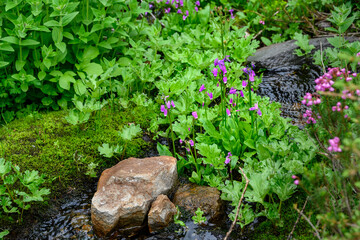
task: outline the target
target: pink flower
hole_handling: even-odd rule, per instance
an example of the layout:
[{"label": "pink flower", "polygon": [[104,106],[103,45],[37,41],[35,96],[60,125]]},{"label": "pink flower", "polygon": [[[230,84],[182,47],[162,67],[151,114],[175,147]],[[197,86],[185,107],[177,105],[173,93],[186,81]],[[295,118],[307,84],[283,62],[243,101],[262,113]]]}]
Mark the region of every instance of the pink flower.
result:
[{"label": "pink flower", "polygon": [[167,8],[169,9],[165,9],[165,13],[168,13],[166,14],[170,13],[171,9],[172,8]]},{"label": "pink flower", "polygon": [[329,142],[330,146],[328,148],[329,151],[332,152],[342,152],[341,148],[339,147],[340,139],[337,137],[333,138],[335,139],[330,139]]},{"label": "pink flower", "polygon": [[233,14],[233,11],[235,10],[231,9],[229,11],[231,15],[231,18],[234,19],[235,18]]},{"label": "pink flower", "polygon": [[300,182],[300,180],[296,179],[294,182],[295,185],[298,185]]},{"label": "pink flower", "polygon": [[192,113],[193,117],[196,119],[198,119],[198,116],[196,111],[195,111],[193,112]]},{"label": "pink flower", "polygon": [[262,20],[260,20],[259,23],[265,25],[265,22]]},{"label": "pink flower", "polygon": [[247,85],[247,81],[245,80],[242,81],[242,86],[245,88]]},{"label": "pink flower", "polygon": [[213,93],[211,92],[209,93],[207,93],[211,101],[213,98]]},{"label": "pink flower", "polygon": [[257,113],[260,117],[262,114],[261,110],[258,108],[258,103],[255,103],[254,107],[249,108],[250,111],[258,110]]},{"label": "pink flower", "polygon": [[227,107],[226,112],[229,117],[231,116],[231,112]]},{"label": "pink flower", "polygon": [[224,75],[223,80],[224,84],[228,83],[227,82],[227,77],[225,76]]},{"label": "pink flower", "polygon": [[198,12],[198,8],[199,7],[195,6],[195,11]]},{"label": "pink flower", "polygon": [[171,104],[171,105],[174,109],[175,107],[175,105],[172,99]]},{"label": "pink flower", "polygon": [[216,76],[217,78],[218,71],[217,67],[216,69],[215,67],[212,71],[212,72],[215,78]]},{"label": "pink flower", "polygon": [[203,83],[199,90],[199,92],[201,92],[206,89]]},{"label": "pink flower", "polygon": [[189,140],[189,144],[193,147],[194,145],[194,141],[193,140]]},{"label": "pink flower", "polygon": [[196,1],[195,4],[195,5],[200,6],[200,1]]},{"label": "pink flower", "polygon": [[179,14],[183,14],[182,13],[181,9],[178,9],[177,13]]},{"label": "pink flower", "polygon": [[182,138],[181,140],[180,138],[179,143],[182,144],[183,142]]},{"label": "pink flower", "polygon": [[229,164],[231,160],[230,157],[232,156],[231,152],[228,152],[228,154],[224,163],[227,164]]},{"label": "pink flower", "polygon": [[297,176],[296,175],[292,175],[293,180],[294,179],[297,179]]},{"label": "pink flower", "polygon": [[166,105],[161,105],[161,112],[163,112],[164,116],[167,116],[167,110],[165,106]]},{"label": "pink flower", "polygon": [[229,91],[229,94],[236,94],[236,89],[232,87],[231,88]]}]

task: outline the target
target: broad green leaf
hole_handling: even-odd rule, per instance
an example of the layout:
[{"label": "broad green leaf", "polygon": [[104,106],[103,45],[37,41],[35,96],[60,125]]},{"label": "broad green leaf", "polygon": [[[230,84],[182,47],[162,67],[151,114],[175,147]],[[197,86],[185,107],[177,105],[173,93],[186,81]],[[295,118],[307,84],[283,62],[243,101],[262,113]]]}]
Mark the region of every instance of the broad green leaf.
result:
[{"label": "broad green leaf", "polygon": [[158,142],[157,145],[157,150],[160,156],[173,156],[171,152],[169,150],[167,146],[163,145]]},{"label": "broad green leaf", "polygon": [[13,8],[14,8],[19,5],[22,1],[23,0],[13,0],[11,1],[7,1],[5,7],[5,11],[8,11],[12,9]]},{"label": "broad green leaf", "polygon": [[62,19],[62,23],[60,23],[63,27],[67,25],[76,17],[79,12],[71,12],[73,13],[66,14]]},{"label": "broad green leaf", "polygon": [[0,61],[0,68],[7,66],[9,63],[10,62]]},{"label": "broad green leaf", "polygon": [[41,98],[43,99],[41,100],[43,105],[47,106],[53,103],[53,100],[49,97],[43,97],[45,98]]},{"label": "broad green leaf", "polygon": [[74,77],[69,74],[66,73],[60,77],[59,80],[59,84],[61,88],[68,90],[70,90],[70,82],[76,83],[75,82],[75,81]]},{"label": "broad green leaf", "polygon": [[272,44],[271,40],[265,37],[261,37],[262,42],[267,46],[271,45]]},{"label": "broad green leaf", "polygon": [[29,88],[28,84],[26,82],[22,82],[20,88],[21,86],[21,90],[24,92],[27,92]]},{"label": "broad green leaf", "polygon": [[91,60],[96,58],[99,54],[99,52],[98,48],[91,46],[89,46],[85,48],[82,58],[83,61]]},{"label": "broad green leaf", "polygon": [[65,53],[66,49],[66,44],[63,42],[58,42],[60,43],[55,43],[55,46],[63,53]]},{"label": "broad green leaf", "polygon": [[18,60],[16,60],[15,63],[15,67],[17,71],[18,71],[22,70],[26,63],[26,61]]},{"label": "broad green leaf", "polygon": [[52,30],[52,38],[54,42],[54,43],[58,43],[62,42],[63,38],[63,33],[62,33],[63,31],[58,27],[54,27]]},{"label": "broad green leaf", "polygon": [[86,93],[87,92],[87,88],[86,87],[81,80],[76,80],[76,82],[74,84],[74,89],[77,95],[82,95]]},{"label": "broad green leaf", "polygon": [[19,39],[13,36],[6,36],[8,37],[1,38],[1,40],[6,42],[18,45],[19,43]]},{"label": "broad green leaf", "polygon": [[13,52],[14,51],[13,47],[9,44],[5,43],[0,43],[0,51],[8,51]]},{"label": "broad green leaf", "polygon": [[45,26],[50,27],[61,27],[60,23],[54,20],[50,20],[50,21],[44,23]]},{"label": "broad green leaf", "polygon": [[130,141],[137,135],[142,132],[142,130],[139,125],[130,124],[129,126],[124,126],[124,128],[119,132],[119,136],[124,140],[126,141]]},{"label": "broad green leaf", "polygon": [[4,158],[0,158],[0,176],[3,177],[11,171],[11,162],[9,161],[5,161],[5,159]]},{"label": "broad green leaf", "polygon": [[94,63],[89,63],[87,64],[81,69],[89,75],[94,75],[98,76],[102,74],[103,72],[102,66],[100,64]]}]

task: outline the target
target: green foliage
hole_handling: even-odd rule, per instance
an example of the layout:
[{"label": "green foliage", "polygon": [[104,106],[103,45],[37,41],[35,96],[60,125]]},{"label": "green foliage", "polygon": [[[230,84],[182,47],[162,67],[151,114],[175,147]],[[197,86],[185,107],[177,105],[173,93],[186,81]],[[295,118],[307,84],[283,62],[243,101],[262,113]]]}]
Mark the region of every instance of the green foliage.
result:
[{"label": "green foliage", "polygon": [[300,49],[295,49],[295,54],[300,57],[303,56],[308,56],[315,47],[314,45],[310,45],[309,42],[308,36],[307,35],[303,35],[300,33],[295,33],[294,38],[296,40],[298,40],[294,43],[300,47]]},{"label": "green foliage", "polygon": [[206,217],[203,216],[204,212],[199,208],[198,208],[195,213],[196,214],[192,217],[192,221],[193,220],[195,224],[200,224],[200,225],[205,223],[207,221]]},{"label": "green foliage", "polygon": [[0,218],[8,218],[12,219],[10,214],[14,213],[18,213],[18,222],[22,221],[23,210],[27,210],[31,207],[31,203],[35,201],[44,201],[43,196],[50,194],[49,189],[41,188],[41,186],[45,181],[43,176],[39,176],[39,171],[32,171],[26,170],[23,174],[20,170],[19,166],[13,165],[10,161],[6,161],[4,158],[0,158],[0,175],[1,179],[0,192],[0,196],[2,211],[0,211]]}]

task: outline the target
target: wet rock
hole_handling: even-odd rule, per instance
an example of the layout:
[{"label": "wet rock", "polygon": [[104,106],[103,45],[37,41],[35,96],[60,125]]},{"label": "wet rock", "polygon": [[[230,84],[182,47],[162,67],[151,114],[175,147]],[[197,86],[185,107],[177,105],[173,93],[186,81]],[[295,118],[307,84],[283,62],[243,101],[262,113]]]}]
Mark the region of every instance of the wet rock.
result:
[{"label": "wet rock", "polygon": [[[301,65],[306,62],[305,57],[299,57],[293,53],[295,49],[300,48],[295,44],[295,40],[291,40],[281,43],[275,44],[258,49],[254,55],[249,57],[248,61],[258,64],[262,67],[269,69],[288,66]],[[312,55],[316,51],[320,49],[320,45],[324,49],[331,46],[327,39],[328,37],[321,37],[319,38],[314,38],[309,40],[309,44],[315,46],[315,49],[312,50]],[[350,42],[357,41],[360,39],[357,37],[349,37],[345,38]]]},{"label": "wet rock", "polygon": [[185,184],[176,191],[173,201],[174,204],[179,206],[190,212],[194,215],[198,207],[204,212],[204,216],[209,220],[207,221],[214,223],[222,218],[224,212],[223,209],[223,203],[220,197],[220,192],[215,188],[210,187],[206,186],[200,186],[193,184]]},{"label": "wet rock", "polygon": [[176,214],[177,210],[175,206],[169,199],[166,195],[159,195],[156,200],[152,203],[148,216],[148,221],[149,229],[150,233],[159,231],[160,230],[164,228],[173,220],[173,216]]},{"label": "wet rock", "polygon": [[169,194],[176,184],[177,176],[176,159],[172,157],[164,156],[159,157],[145,158],[144,159],[130,158],[122,161],[111,168],[105,170],[102,174],[98,183],[97,191],[92,199],[91,214],[92,223],[97,234],[104,237],[116,229],[124,233],[134,234],[142,228],[144,224],[144,220],[152,202],[161,194]]}]

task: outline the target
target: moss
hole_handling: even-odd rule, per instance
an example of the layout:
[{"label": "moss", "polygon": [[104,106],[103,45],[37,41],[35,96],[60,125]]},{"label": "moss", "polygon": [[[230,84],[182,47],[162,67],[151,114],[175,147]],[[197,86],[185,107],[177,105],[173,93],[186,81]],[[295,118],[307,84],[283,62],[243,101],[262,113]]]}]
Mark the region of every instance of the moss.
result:
[{"label": "moss", "polygon": [[[108,108],[104,108],[101,112],[100,116],[95,116],[86,123],[75,126],[68,124],[64,117],[67,115],[67,111],[61,111],[39,114],[16,120],[0,128],[0,152],[1,156],[19,166],[22,171],[29,170],[37,170],[42,174],[46,175],[47,182],[46,187],[50,188],[52,192],[52,197],[58,195],[69,188],[74,187],[88,177],[85,173],[87,169],[87,165],[93,162],[98,164],[98,171],[110,167],[118,162],[117,158],[108,159],[101,156],[97,148],[104,143],[108,143],[112,145],[118,144],[125,145],[119,138],[117,132],[125,125],[131,123],[140,124],[142,129],[148,128],[150,121],[154,116],[155,111],[150,108],[138,106],[120,111],[113,112]],[[142,136],[139,136],[129,143],[128,142],[124,158],[140,156],[141,151],[150,145],[142,139]]]}]

